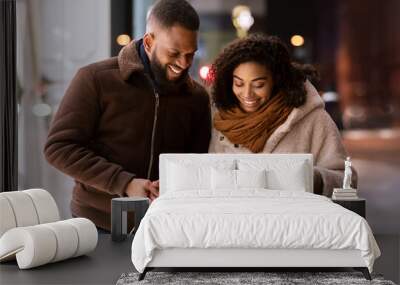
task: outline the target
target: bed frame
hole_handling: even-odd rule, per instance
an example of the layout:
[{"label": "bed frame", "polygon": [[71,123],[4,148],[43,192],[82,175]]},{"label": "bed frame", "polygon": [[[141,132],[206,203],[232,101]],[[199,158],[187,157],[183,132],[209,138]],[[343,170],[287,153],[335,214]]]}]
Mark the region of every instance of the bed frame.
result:
[{"label": "bed frame", "polygon": [[367,281],[372,279],[359,250],[338,250],[316,249],[239,249],[235,248],[217,249],[169,248],[171,249],[156,250],[152,260],[145,269],[139,276],[139,280],[143,280],[147,272],[157,268],[184,268],[188,269],[197,268],[230,268],[236,271],[251,271],[255,269],[288,268],[303,268],[310,268],[310,270],[316,268],[338,268],[349,267],[362,272]]}]

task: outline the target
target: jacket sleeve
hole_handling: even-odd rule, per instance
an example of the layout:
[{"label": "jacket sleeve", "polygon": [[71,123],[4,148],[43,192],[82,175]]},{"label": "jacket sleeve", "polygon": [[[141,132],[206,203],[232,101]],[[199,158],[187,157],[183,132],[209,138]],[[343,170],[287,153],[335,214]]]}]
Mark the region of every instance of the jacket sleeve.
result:
[{"label": "jacket sleeve", "polygon": [[209,153],[217,153],[222,152],[219,148],[217,137],[217,131],[213,125],[212,129],[210,142],[208,150]]},{"label": "jacket sleeve", "polygon": [[211,137],[208,150],[208,153],[223,153],[224,151],[221,147],[219,139],[219,133],[214,126],[213,121],[215,115],[217,111],[216,107],[212,105],[211,110],[211,129],[212,127],[211,133]]},{"label": "jacket sleeve", "polygon": [[101,110],[99,96],[95,78],[88,67],[79,70],[73,79],[65,94],[51,125],[46,143],[44,149],[44,153],[47,161],[59,170],[72,177],[76,180],[102,191],[112,194],[123,196],[127,184],[134,178],[134,174],[127,172],[119,165],[108,161],[89,148],[90,144],[95,135],[101,114]]},{"label": "jacket sleeve", "polygon": [[[315,122],[312,143],[312,152],[314,156],[314,177],[321,180],[320,183],[314,183],[314,185],[319,185],[318,189],[314,189],[314,193],[324,195],[330,197],[332,196],[333,188],[341,188],[344,174],[344,161],[347,155],[347,153],[342,142],[341,136],[335,124],[328,114],[323,110]],[[352,183],[352,187],[357,188],[357,173],[353,167]]]},{"label": "jacket sleeve", "polygon": [[197,106],[198,110],[198,114],[194,123],[192,127],[192,140],[190,150],[190,152],[197,153],[207,153],[210,141],[211,135],[211,116],[210,103],[208,95],[204,89],[201,99],[201,103]]}]

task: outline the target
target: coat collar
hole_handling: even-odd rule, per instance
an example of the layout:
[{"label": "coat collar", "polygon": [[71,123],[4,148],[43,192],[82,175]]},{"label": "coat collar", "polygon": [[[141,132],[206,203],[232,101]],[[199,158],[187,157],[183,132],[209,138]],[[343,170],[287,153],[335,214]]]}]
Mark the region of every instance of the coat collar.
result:
[{"label": "coat collar", "polygon": [[[138,41],[132,41],[127,45],[122,48],[118,55],[118,63],[121,76],[123,80],[127,81],[133,73],[142,72],[146,72],[146,69],[141,59],[140,55],[138,51],[137,45],[140,44],[140,40]],[[194,83],[192,78],[189,75],[186,83],[186,87],[194,88]]]},{"label": "coat collar", "polygon": [[294,108],[284,123],[276,129],[274,133],[270,137],[267,142],[264,148],[264,152],[272,152],[286,134],[290,132],[295,125],[312,112],[317,109],[324,109],[325,104],[324,103],[314,86],[307,80],[305,83],[305,87],[307,94],[306,99],[306,103],[298,108]]},{"label": "coat collar", "polygon": [[120,73],[124,81],[128,80],[131,75],[136,72],[144,72],[144,67],[139,55],[137,49],[136,41],[131,41],[130,43],[122,48],[118,55],[118,62]]}]

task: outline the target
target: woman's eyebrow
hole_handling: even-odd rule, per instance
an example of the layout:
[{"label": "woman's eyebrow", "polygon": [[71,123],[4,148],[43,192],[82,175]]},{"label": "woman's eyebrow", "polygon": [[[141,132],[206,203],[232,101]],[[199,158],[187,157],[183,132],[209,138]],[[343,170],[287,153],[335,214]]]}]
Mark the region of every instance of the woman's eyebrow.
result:
[{"label": "woman's eyebrow", "polygon": [[265,76],[262,77],[260,77],[253,79],[252,80],[252,81],[265,80],[268,78]]},{"label": "woman's eyebrow", "polygon": [[[267,76],[261,76],[263,77],[258,77],[254,79],[250,80],[252,81],[265,80],[267,79]],[[243,81],[243,79],[236,75],[233,75],[234,78],[239,80]]]}]

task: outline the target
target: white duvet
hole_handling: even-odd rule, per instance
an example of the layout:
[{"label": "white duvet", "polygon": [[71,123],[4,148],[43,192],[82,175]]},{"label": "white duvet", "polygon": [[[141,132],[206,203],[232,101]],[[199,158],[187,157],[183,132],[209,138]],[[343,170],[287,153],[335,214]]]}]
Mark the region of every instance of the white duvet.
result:
[{"label": "white duvet", "polygon": [[215,194],[199,196],[197,191],[188,191],[167,193],[154,201],[140,224],[133,241],[132,248],[132,261],[136,269],[141,273],[152,258],[155,249],[175,248],[271,248],[278,249],[282,248],[297,249],[359,249],[371,273],[374,261],[380,255],[380,251],[372,234],[370,227],[364,218],[334,203],[325,197],[305,192],[249,189],[226,193],[221,192],[217,198]]}]

